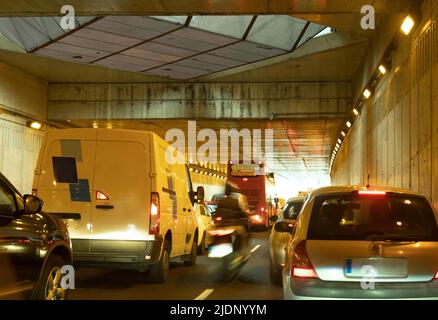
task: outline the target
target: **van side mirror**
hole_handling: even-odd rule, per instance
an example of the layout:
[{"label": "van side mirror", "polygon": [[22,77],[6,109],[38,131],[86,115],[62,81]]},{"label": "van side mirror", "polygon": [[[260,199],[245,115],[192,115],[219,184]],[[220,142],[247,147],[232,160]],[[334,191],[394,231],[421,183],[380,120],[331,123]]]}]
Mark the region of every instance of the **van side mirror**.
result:
[{"label": "van side mirror", "polygon": [[23,198],[24,202],[24,207],[23,214],[32,214],[39,213],[42,209],[43,205],[43,201],[39,198],[35,196],[27,194],[26,196],[25,194]]},{"label": "van side mirror", "polygon": [[203,186],[198,186],[197,189],[196,194],[196,198],[198,202],[200,202],[204,201],[205,197],[205,191]]},{"label": "van side mirror", "polygon": [[285,222],[277,222],[274,226],[274,228],[276,232],[287,233],[292,233],[293,231],[293,224]]}]

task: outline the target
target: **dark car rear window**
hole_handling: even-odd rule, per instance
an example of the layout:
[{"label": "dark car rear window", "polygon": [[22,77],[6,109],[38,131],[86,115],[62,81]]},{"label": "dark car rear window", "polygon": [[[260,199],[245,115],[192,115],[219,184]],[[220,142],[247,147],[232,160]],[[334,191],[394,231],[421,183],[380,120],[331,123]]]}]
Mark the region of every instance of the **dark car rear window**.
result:
[{"label": "dark car rear window", "polygon": [[382,196],[359,195],[351,194],[339,194],[327,196],[319,196],[315,200],[308,232],[308,239],[319,240],[363,240],[424,241],[438,241],[438,232],[437,223],[432,209],[428,201],[423,197],[389,194]]}]

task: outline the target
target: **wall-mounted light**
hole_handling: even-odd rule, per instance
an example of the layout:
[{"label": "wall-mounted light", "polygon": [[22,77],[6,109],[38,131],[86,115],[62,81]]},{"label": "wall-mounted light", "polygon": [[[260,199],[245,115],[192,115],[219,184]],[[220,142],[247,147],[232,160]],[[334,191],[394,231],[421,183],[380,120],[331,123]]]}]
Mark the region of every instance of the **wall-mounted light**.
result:
[{"label": "wall-mounted light", "polygon": [[401,28],[402,32],[406,35],[410,35],[409,34],[412,30],[415,24],[414,20],[413,19],[409,14],[404,20],[401,26]]},{"label": "wall-mounted light", "polygon": [[350,121],[347,121],[346,124],[347,127],[350,128],[351,128],[352,125]]},{"label": "wall-mounted light", "polygon": [[341,134],[344,138],[346,135],[347,134],[343,131],[341,131]]},{"label": "wall-mounted light", "polygon": [[342,144],[342,140],[340,139],[337,140],[338,144]]},{"label": "wall-mounted light", "polygon": [[367,99],[369,99],[371,96],[371,91],[369,89],[365,89],[363,93],[363,96]]},{"label": "wall-mounted light", "polygon": [[352,110],[354,115],[357,116],[359,116],[359,112],[356,108],[352,108],[354,109]]},{"label": "wall-mounted light", "polygon": [[378,68],[379,71],[381,75],[385,75],[387,72],[387,66],[383,64],[380,64]]},{"label": "wall-mounted light", "polygon": [[28,121],[28,126],[34,129],[39,130],[42,128],[42,124],[40,122],[34,121],[30,121],[29,123]]}]

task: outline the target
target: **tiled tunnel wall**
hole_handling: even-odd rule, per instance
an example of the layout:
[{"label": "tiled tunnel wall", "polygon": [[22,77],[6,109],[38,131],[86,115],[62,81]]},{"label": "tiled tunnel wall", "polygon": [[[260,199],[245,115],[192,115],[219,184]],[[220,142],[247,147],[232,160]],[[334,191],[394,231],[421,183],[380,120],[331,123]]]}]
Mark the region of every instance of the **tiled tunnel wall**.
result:
[{"label": "tiled tunnel wall", "polygon": [[363,109],[359,119],[339,152],[331,173],[333,184],[365,184],[401,187],[417,191],[427,196],[438,210],[438,24],[438,1],[425,1],[423,5],[423,20],[412,35],[403,40],[393,57],[391,71],[379,85],[373,98],[369,100]]},{"label": "tiled tunnel wall", "polygon": [[21,193],[30,193],[32,188],[33,173],[42,141],[43,132],[26,127],[26,119],[22,117],[13,115],[14,112],[24,113],[31,118],[35,117],[45,119],[47,115],[47,85],[44,81],[4,64],[0,64],[0,172],[8,178],[17,188]]}]

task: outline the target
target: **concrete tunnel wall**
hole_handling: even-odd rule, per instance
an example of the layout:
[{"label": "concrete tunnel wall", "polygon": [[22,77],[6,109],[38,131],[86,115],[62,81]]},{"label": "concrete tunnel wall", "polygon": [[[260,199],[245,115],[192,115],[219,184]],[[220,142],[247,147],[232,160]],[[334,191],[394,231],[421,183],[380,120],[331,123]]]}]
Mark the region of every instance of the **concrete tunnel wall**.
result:
[{"label": "concrete tunnel wall", "polygon": [[[438,24],[438,2],[430,0],[423,3],[423,20],[409,37],[405,38],[393,56],[391,71],[376,89],[374,96],[366,103],[358,120],[340,150],[331,172],[332,184],[367,184],[369,175],[371,185],[395,186],[415,190],[427,196],[438,210]],[[368,56],[367,60],[376,61],[377,49],[372,56]],[[375,42],[384,41],[380,36]],[[380,43],[374,43],[373,47],[378,47]]]},{"label": "concrete tunnel wall", "polygon": [[0,62],[0,172],[8,178],[17,188],[21,193],[30,193],[32,188],[33,175],[44,132],[27,127],[27,118],[16,114],[22,114],[34,119],[46,119],[47,115],[47,83],[37,78]]}]

